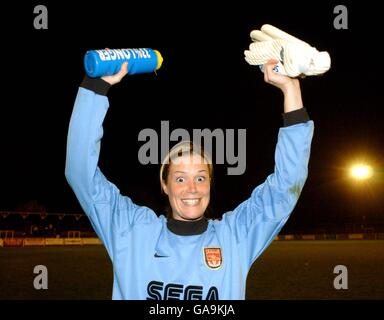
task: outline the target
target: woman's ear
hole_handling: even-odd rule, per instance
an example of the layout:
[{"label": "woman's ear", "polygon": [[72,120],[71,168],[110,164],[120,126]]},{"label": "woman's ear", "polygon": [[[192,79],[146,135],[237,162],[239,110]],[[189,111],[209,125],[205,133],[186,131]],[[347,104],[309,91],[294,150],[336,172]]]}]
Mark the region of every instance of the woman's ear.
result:
[{"label": "woman's ear", "polygon": [[165,183],[163,181],[161,184],[163,192],[167,195],[168,195],[168,189]]}]

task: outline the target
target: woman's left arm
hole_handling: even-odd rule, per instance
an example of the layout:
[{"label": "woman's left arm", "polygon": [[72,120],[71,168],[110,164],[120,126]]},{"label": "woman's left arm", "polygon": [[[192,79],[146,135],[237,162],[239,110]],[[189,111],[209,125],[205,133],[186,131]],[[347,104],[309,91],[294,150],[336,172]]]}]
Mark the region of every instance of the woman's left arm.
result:
[{"label": "woman's left arm", "polygon": [[265,81],[281,89],[284,96],[284,127],[280,128],[275,153],[275,164],[274,173],[268,176],[264,183],[255,188],[250,198],[242,203],[233,211],[224,215],[223,219],[228,223],[237,240],[243,244],[246,251],[247,261],[243,261],[250,267],[253,262],[274,239],[288,219],[298,200],[308,174],[308,165],[314,126],[313,121],[310,120],[306,110],[303,106],[301,96],[299,80],[280,75],[272,71],[274,64],[273,62],[266,65],[264,69]]}]

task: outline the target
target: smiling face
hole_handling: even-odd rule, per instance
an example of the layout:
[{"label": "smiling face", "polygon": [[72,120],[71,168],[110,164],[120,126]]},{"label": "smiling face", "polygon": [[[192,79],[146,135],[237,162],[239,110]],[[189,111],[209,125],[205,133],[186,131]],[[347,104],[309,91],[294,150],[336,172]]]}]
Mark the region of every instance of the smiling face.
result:
[{"label": "smiling face", "polygon": [[190,154],[189,153],[177,158],[177,161],[170,162],[167,179],[162,181],[162,187],[164,191],[168,196],[174,219],[187,221],[196,220],[202,218],[210,200],[210,170],[209,166],[199,154]]}]

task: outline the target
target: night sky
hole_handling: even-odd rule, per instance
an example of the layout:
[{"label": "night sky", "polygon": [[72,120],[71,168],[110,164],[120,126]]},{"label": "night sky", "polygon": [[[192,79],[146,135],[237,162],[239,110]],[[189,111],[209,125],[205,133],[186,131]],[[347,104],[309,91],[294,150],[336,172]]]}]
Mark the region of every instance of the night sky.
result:
[{"label": "night sky", "polygon": [[[77,213],[82,211],[64,176],[67,129],[78,87],[84,75],[83,56],[88,49],[148,47],[159,50],[165,59],[159,73],[129,76],[109,91],[110,108],[104,123],[104,135],[99,165],[107,178],[118,186],[122,194],[130,196],[137,204],[149,206],[160,213],[167,202],[161,194],[158,179],[159,165],[141,165],[136,157],[142,144],[137,138],[141,129],[150,128],[160,132],[160,120],[168,120],[172,129],[247,129],[247,171],[241,176],[226,176],[227,165],[216,165],[211,205],[214,217],[233,209],[250,195],[251,191],[273,171],[274,153],[278,130],[282,123],[282,95],[279,90],[263,82],[262,72],[245,62],[243,53],[251,42],[249,33],[268,22],[306,41],[321,51],[329,51],[332,61],[331,70],[321,77],[309,77],[301,81],[304,104],[315,124],[308,179],[296,208],[286,226],[286,230],[309,230],[365,222],[378,226],[384,222],[384,134],[383,125],[382,52],[379,48],[381,14],[374,4],[343,2],[348,10],[348,30],[335,30],[333,23],[336,16],[332,11],[339,2],[290,2],[283,6],[277,3],[262,5],[260,1],[226,3],[222,1],[210,2],[209,8],[204,2],[137,2],[104,2],[103,6],[91,2],[80,4],[66,1],[24,4],[7,9],[2,24],[4,35],[1,53],[3,75],[0,136],[1,150],[0,165],[1,175],[0,211],[16,211],[29,201],[35,200],[52,213]],[[348,167],[356,160],[365,161],[374,167],[375,173],[369,181],[357,184],[348,177]],[[48,30],[36,30],[33,26],[33,7],[44,3],[48,9]]]}]

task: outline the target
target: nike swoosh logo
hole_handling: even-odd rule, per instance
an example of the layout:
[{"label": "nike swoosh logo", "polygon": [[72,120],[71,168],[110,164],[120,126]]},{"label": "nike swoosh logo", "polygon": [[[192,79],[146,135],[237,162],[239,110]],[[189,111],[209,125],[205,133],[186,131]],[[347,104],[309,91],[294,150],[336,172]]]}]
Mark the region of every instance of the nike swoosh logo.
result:
[{"label": "nike swoosh logo", "polygon": [[154,256],[156,258],[166,258],[169,256],[160,255],[157,253],[155,253]]}]

